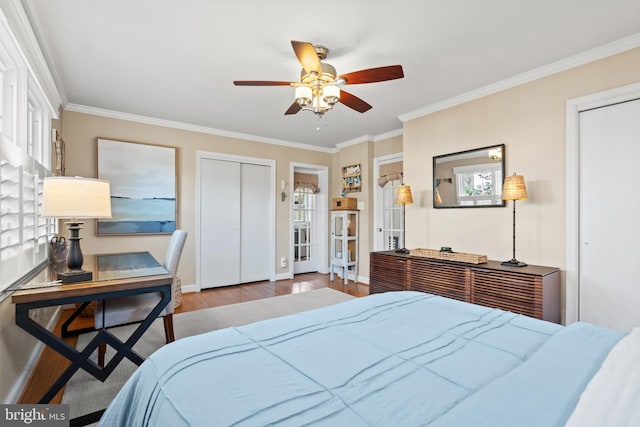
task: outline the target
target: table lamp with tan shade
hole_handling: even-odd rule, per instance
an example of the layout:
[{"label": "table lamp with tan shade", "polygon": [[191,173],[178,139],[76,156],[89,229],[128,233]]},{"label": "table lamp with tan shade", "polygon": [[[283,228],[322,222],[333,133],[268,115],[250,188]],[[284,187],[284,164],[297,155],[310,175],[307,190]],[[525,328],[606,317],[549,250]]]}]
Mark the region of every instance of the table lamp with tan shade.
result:
[{"label": "table lamp with tan shade", "polygon": [[503,185],[502,196],[502,200],[513,200],[513,252],[511,260],[502,262],[500,265],[514,267],[525,267],[527,264],[516,259],[516,201],[521,200],[527,200],[528,196],[523,175],[517,175],[514,173],[513,175],[506,177]]},{"label": "table lamp with tan shade", "polygon": [[402,184],[398,189],[396,198],[395,203],[402,205],[403,230],[402,239],[402,248],[395,251],[397,253],[407,254],[411,251],[405,248],[406,231],[405,218],[405,206],[408,204],[413,204],[413,200],[410,186]]}]

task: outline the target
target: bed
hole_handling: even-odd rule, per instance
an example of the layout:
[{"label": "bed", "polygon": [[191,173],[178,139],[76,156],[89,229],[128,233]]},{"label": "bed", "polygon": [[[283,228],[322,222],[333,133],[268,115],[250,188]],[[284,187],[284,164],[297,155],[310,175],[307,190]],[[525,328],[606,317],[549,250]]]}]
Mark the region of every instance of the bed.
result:
[{"label": "bed", "polygon": [[[423,293],[407,291],[377,294],[318,309],[182,339],[159,349],[139,367],[107,409],[101,420],[103,426],[411,426],[510,426],[564,426],[568,421],[582,427],[582,420],[595,420],[591,413],[593,401],[603,400],[600,394],[580,398],[609,356],[627,338],[623,333],[585,323],[575,323],[567,327],[523,316]],[[609,407],[604,407],[602,416],[607,420]]]}]

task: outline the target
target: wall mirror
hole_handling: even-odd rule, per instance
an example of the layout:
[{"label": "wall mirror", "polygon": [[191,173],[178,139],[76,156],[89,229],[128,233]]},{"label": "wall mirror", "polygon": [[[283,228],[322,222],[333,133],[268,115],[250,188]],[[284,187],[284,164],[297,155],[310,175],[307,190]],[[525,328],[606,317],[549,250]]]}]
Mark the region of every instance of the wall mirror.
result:
[{"label": "wall mirror", "polygon": [[433,157],[433,208],[461,208],[500,207],[505,206],[505,202],[501,198],[505,169],[505,144],[491,146]]}]

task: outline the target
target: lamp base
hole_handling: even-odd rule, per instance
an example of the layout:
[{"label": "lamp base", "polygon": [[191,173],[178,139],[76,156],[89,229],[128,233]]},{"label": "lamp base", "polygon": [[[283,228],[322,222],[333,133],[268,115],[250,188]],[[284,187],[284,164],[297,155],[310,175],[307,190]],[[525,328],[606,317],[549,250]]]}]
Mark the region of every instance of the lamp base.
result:
[{"label": "lamp base", "polygon": [[395,250],[395,253],[405,254],[409,254],[410,252],[411,251],[405,248],[403,248]]},{"label": "lamp base", "polygon": [[512,260],[502,262],[501,264],[502,266],[517,267],[522,267],[527,266],[527,264],[516,259],[510,259]]},{"label": "lamp base", "polygon": [[57,273],[57,279],[61,281],[61,283],[65,284],[72,283],[87,281],[91,281],[93,275],[91,271],[77,270],[69,270]]}]

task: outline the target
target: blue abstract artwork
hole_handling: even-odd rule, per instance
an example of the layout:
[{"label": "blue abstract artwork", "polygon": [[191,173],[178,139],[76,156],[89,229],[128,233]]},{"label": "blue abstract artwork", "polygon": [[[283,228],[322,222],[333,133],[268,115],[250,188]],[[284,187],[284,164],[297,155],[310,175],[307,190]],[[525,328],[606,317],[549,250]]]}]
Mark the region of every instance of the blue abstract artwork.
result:
[{"label": "blue abstract artwork", "polygon": [[97,235],[162,234],[171,234],[177,228],[177,175],[176,171],[177,149],[173,147],[102,139],[98,139],[98,178],[109,180],[111,189],[112,218],[97,220]]}]

